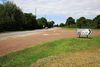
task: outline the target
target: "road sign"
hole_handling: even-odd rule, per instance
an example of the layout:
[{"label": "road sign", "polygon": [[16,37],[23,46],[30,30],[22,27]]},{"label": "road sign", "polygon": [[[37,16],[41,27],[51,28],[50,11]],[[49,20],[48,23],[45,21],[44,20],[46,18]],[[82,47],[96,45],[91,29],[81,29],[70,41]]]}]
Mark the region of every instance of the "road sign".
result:
[{"label": "road sign", "polygon": [[82,36],[87,36],[88,37],[91,33],[91,29],[77,29],[77,33],[79,37]]}]

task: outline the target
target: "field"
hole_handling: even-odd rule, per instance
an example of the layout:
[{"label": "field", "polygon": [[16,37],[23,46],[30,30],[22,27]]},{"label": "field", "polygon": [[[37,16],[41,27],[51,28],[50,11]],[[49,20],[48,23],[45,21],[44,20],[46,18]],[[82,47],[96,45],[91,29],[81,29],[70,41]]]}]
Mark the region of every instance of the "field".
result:
[{"label": "field", "polygon": [[[64,55],[67,56],[65,55],[70,54],[69,57],[64,57],[62,58],[66,58],[68,59],[65,60],[70,60],[68,58],[72,58],[75,59],[77,59],[74,57],[78,55],[77,54],[76,52],[80,52],[78,54],[81,55],[83,54],[81,53],[86,54],[87,54],[86,57],[87,55],[88,57],[88,51],[90,55],[97,56],[96,59],[94,56],[92,60],[92,61],[96,60],[96,62],[94,64],[98,65],[100,62],[100,54],[97,52],[100,52],[100,35],[97,36],[96,36],[89,38],[66,38],[58,40],[56,40],[52,42],[47,42],[47,43],[36,46],[29,48],[19,51],[8,54],[4,56],[1,56],[0,59],[0,63],[1,67],[30,67],[32,64],[33,66],[34,67],[34,63],[38,65],[40,64],[40,66],[35,66],[38,67],[46,67],[45,64],[47,63],[47,65],[52,63],[50,61],[42,63],[39,59],[45,58],[51,56],[58,56],[57,58],[59,58],[59,56]],[[57,61],[55,61],[54,64],[55,65],[55,64],[57,65]],[[52,67],[58,67],[58,66],[51,66]],[[65,64],[66,61],[62,61]],[[69,61],[69,62],[67,61],[69,63],[73,63]],[[82,57],[79,58],[84,58],[84,56]],[[97,53],[99,54],[95,54],[95,52]],[[62,66],[60,66],[60,67],[64,67]],[[58,59],[54,59],[56,60],[57,60]],[[58,62],[59,63],[60,63],[60,61]],[[83,64],[85,63],[84,61]],[[74,54],[75,52],[76,54]],[[84,52],[85,51],[87,52]],[[90,60],[90,57],[89,58]],[[99,63],[96,63],[97,62]]]}]

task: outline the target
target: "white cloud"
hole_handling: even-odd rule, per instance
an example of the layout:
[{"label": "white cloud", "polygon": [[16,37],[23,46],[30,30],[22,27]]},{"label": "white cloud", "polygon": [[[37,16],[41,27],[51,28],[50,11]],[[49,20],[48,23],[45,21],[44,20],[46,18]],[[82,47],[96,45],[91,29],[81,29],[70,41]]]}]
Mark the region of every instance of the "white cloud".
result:
[{"label": "white cloud", "polygon": [[[99,9],[100,4],[100,0],[9,0],[12,1],[17,4],[20,8],[23,8],[21,9],[25,12],[30,12],[34,14],[35,12],[35,8],[37,8],[37,15],[40,16],[45,16],[43,15],[51,16],[58,15],[56,17],[60,16],[64,15],[63,16],[67,17],[71,16],[75,18],[77,18],[81,16],[85,16],[86,17],[91,18],[99,14],[100,14],[100,7]],[[60,18],[63,19],[63,18],[64,17]],[[64,20],[66,20],[65,18]]]}]

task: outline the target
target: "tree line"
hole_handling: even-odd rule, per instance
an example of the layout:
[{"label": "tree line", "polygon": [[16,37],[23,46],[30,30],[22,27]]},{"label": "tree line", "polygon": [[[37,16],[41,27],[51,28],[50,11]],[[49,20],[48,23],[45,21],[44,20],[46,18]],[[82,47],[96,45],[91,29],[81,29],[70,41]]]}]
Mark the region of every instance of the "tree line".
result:
[{"label": "tree line", "polygon": [[23,30],[28,30],[39,29],[47,27],[49,28],[53,27],[53,26],[55,22],[53,21],[46,21],[48,20],[44,17],[42,17],[38,19],[36,19],[36,16],[31,13],[23,13],[23,11],[15,4],[11,2],[7,1],[7,2],[2,3],[4,4],[0,4],[0,32],[7,31]]},{"label": "tree line", "polygon": [[63,27],[65,26],[70,27],[83,28],[93,28],[100,29],[100,15],[97,15],[95,18],[91,19],[87,19],[84,17],[80,17],[80,18],[76,20],[76,23],[75,20],[73,17],[69,17],[66,21],[66,23],[61,23],[60,26]]}]

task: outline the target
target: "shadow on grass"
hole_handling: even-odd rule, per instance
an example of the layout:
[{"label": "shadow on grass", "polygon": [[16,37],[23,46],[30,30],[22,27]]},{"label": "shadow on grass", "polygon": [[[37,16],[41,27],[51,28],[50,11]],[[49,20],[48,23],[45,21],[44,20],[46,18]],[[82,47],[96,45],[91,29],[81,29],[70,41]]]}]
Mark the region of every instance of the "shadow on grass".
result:
[{"label": "shadow on grass", "polygon": [[76,38],[85,39],[94,39],[91,37],[78,37]]}]

